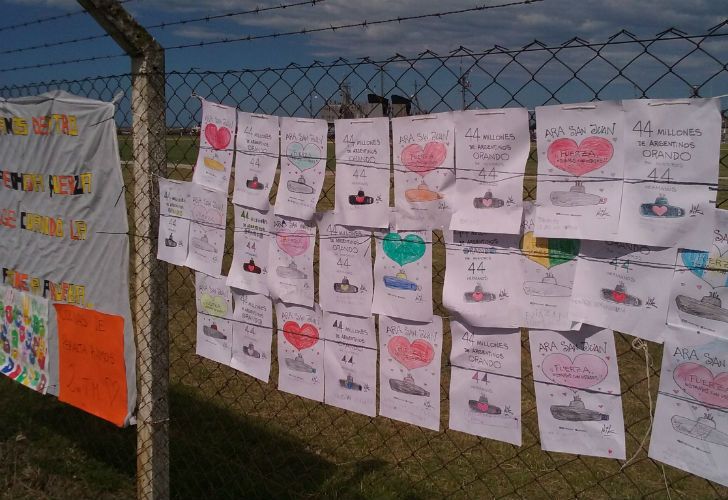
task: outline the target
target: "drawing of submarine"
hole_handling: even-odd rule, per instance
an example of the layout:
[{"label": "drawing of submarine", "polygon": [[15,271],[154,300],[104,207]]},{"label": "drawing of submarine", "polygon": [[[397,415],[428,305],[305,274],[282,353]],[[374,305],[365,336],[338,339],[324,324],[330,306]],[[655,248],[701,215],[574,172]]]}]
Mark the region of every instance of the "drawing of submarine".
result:
[{"label": "drawing of submarine", "polygon": [[169,237],[164,240],[165,244],[165,246],[173,248],[178,246],[178,244],[173,238],[171,233],[169,236]]},{"label": "drawing of submarine", "polygon": [[311,194],[314,192],[314,188],[305,183],[305,178],[301,175],[297,181],[289,180],[287,183],[287,189],[291,192],[299,194]]},{"label": "drawing of submarine", "polygon": [[246,181],[246,187],[253,190],[262,190],[265,188],[264,187],[263,183],[259,182],[259,181],[256,175],[253,178]]},{"label": "drawing of submarine", "polygon": [[206,234],[204,234],[199,238],[192,238],[191,243],[193,248],[201,251],[208,252],[213,252],[216,250],[214,246],[209,243]]},{"label": "drawing of submarine", "polygon": [[373,197],[366,196],[363,190],[359,190],[356,195],[349,195],[348,201],[350,205],[368,205],[373,203],[374,201]]},{"label": "drawing of submarine", "polygon": [[571,187],[569,191],[555,191],[550,194],[550,199],[552,204],[561,207],[570,207],[594,205],[606,203],[607,199],[597,195],[586,193],[584,185],[581,181],[576,181],[575,185]]},{"label": "drawing of submarine", "polygon": [[418,285],[412,281],[408,280],[406,275],[402,270],[394,276],[384,276],[383,280],[386,288],[401,290],[414,291],[418,290]]},{"label": "drawing of submarine", "polygon": [[296,279],[307,279],[307,274],[302,271],[297,269],[296,263],[292,261],[288,266],[278,266],[276,270],[278,276],[283,278]]},{"label": "drawing of submarine", "polygon": [[683,295],[678,295],[675,299],[676,305],[680,311],[696,316],[711,320],[728,323],[728,310],[722,308],[722,303],[716,292],[712,292],[708,295],[699,300]]},{"label": "drawing of submarine", "polygon": [[288,368],[292,370],[301,372],[310,373],[316,373],[316,369],[306,363],[300,353],[293,359],[289,358],[285,358],[285,363]]},{"label": "drawing of submarine", "polygon": [[475,412],[483,414],[500,415],[502,412],[501,408],[497,406],[489,404],[487,397],[481,395],[478,400],[471,399],[468,403],[470,409]]},{"label": "drawing of submarine", "polygon": [[355,286],[356,285],[351,285],[345,276],[340,283],[334,283],[334,291],[340,293],[356,293],[359,291],[359,287]]},{"label": "drawing of submarine", "polygon": [[346,379],[339,379],[340,386],[346,389],[356,391],[362,391],[362,385],[354,382],[352,375],[348,374]]},{"label": "drawing of submarine", "polygon": [[654,203],[647,203],[640,205],[640,214],[645,217],[674,218],[682,217],[686,214],[685,210],[679,207],[669,205],[668,200],[663,194],[657,197]]},{"label": "drawing of submarine", "polygon": [[620,304],[638,307],[642,305],[642,301],[641,299],[626,293],[626,289],[624,283],[620,282],[613,290],[605,288],[601,289],[601,295],[603,300]]},{"label": "drawing of submarine", "polygon": [[728,434],[717,430],[715,422],[710,415],[693,420],[679,415],[674,415],[670,420],[675,431],[694,438],[714,444],[724,446],[728,446]]},{"label": "drawing of submarine", "polygon": [[430,396],[430,392],[418,386],[414,383],[414,379],[409,373],[403,380],[393,379],[389,379],[389,384],[392,390],[402,393],[417,396],[423,396],[428,397]]},{"label": "drawing of submarine", "polygon": [[430,190],[428,186],[424,183],[417,186],[419,187],[413,189],[409,189],[405,191],[405,197],[407,201],[412,202],[425,202],[438,200],[444,198],[440,193]]},{"label": "drawing of submarine", "polygon": [[464,298],[465,302],[471,303],[490,302],[496,300],[496,295],[492,293],[483,291],[482,286],[478,284],[475,286],[474,291],[464,293]]},{"label": "drawing of submarine", "polygon": [[473,199],[473,204],[474,208],[480,209],[499,208],[504,206],[504,201],[499,198],[494,198],[490,190],[485,193],[484,197],[477,197]]},{"label": "drawing of submarine", "polygon": [[551,413],[554,418],[558,420],[575,421],[604,421],[609,420],[609,415],[591,409],[587,409],[578,394],[575,394],[573,399],[568,406],[556,405],[552,405],[550,408]]},{"label": "drawing of submarine", "polygon": [[247,272],[255,274],[261,274],[261,268],[255,264],[254,260],[251,258],[249,262],[243,265],[243,269]]},{"label": "drawing of submarine", "polygon": [[220,332],[215,324],[208,326],[203,326],[203,334],[209,337],[217,339],[226,340],[227,336]]},{"label": "drawing of submarine", "polygon": [[249,345],[247,346],[243,346],[243,352],[244,354],[253,358],[259,359],[262,357],[261,356],[260,352],[256,350],[253,343],[249,343]]},{"label": "drawing of submarine", "polygon": [[540,282],[531,281],[529,282],[524,282],[524,291],[527,295],[543,297],[569,297],[571,294],[572,288],[567,286],[558,284],[556,278],[548,272]]}]

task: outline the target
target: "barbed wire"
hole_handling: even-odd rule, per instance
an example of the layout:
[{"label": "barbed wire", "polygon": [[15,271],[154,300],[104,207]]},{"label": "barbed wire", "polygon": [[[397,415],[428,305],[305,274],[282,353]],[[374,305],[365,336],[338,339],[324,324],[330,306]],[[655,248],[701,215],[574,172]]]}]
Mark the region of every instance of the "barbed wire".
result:
[{"label": "barbed wire", "polygon": [[[4,26],[0,26],[0,32],[18,29],[46,23],[77,16],[86,13],[85,8],[80,10],[51,16],[43,17],[20,23]],[[119,0],[120,5],[133,1],[131,0]]]}]

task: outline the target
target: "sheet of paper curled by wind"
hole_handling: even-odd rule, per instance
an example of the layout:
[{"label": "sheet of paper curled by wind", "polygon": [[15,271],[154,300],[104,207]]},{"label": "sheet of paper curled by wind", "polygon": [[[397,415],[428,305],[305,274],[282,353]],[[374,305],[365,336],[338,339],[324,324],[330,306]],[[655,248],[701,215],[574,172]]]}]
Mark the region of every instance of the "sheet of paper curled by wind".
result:
[{"label": "sheet of paper curled by wind", "polygon": [[224,105],[201,99],[202,107],[202,120],[200,126],[200,144],[198,156],[193,175],[192,181],[213,190],[227,193],[232,170],[234,147],[234,138],[236,127],[236,109]]},{"label": "sheet of paper curled by wind", "polygon": [[313,262],[316,233],[316,224],[311,221],[305,221],[276,215],[273,219],[273,227],[271,236],[269,240],[269,251],[267,281],[271,297],[287,303],[303,305],[307,307],[312,307],[314,302],[314,274]]},{"label": "sheet of paper curled by wind", "polygon": [[297,395],[320,402],[324,401],[325,388],[324,383],[324,343],[322,333],[322,311],[317,303],[312,307],[288,304],[276,300],[275,305],[277,324],[278,389],[288,393]]},{"label": "sheet of paper curled by wind", "polygon": [[238,111],[238,127],[236,137],[235,176],[235,183],[232,202],[236,204],[261,210],[268,210],[270,206],[269,198],[280,156],[279,117]]}]

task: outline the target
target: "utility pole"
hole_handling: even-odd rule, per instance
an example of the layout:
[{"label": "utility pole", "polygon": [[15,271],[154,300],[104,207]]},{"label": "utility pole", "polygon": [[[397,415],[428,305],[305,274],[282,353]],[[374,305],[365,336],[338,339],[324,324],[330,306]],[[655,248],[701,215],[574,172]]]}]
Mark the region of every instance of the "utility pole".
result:
[{"label": "utility pole", "polygon": [[167,266],[156,259],[159,213],[157,178],[166,177],[165,68],[164,48],[115,0],[76,0],[86,10],[131,58],[132,92],[131,96],[133,147],[133,194],[131,234],[134,296],[132,301],[137,353],[137,497],[141,499],[162,500],[169,498],[169,407],[168,394],[169,372],[169,342],[167,326]]}]

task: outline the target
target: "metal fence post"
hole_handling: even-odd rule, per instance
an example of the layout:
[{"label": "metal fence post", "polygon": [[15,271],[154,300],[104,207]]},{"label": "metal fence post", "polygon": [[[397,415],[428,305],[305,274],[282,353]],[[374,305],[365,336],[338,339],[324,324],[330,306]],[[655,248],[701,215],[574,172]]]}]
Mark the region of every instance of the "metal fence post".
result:
[{"label": "metal fence post", "polygon": [[169,410],[168,395],[169,373],[169,341],[167,327],[167,266],[156,259],[159,212],[157,178],[166,175],[165,72],[164,50],[148,32],[115,0],[77,0],[130,56],[132,64],[132,94],[131,98],[133,145],[132,213],[133,217],[132,231],[134,284],[133,311],[137,352],[137,496],[143,499],[164,499],[169,497]]}]

